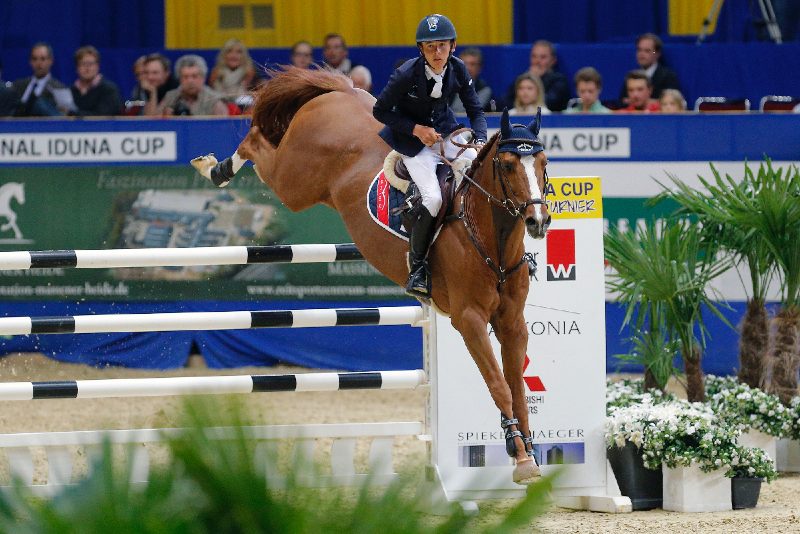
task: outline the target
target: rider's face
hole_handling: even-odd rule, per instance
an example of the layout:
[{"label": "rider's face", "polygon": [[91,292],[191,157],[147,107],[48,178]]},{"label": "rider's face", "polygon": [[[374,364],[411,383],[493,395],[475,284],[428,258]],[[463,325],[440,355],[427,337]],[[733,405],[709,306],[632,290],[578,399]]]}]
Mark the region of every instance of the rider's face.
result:
[{"label": "rider's face", "polygon": [[448,40],[440,41],[427,41],[420,44],[424,56],[434,73],[439,74],[443,71],[451,52],[455,50],[455,44]]}]

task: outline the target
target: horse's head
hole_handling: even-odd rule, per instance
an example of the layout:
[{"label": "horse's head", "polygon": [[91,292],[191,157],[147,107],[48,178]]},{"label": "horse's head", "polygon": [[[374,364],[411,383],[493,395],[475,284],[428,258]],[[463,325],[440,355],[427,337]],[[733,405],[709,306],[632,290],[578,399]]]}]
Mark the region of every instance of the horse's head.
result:
[{"label": "horse's head", "polygon": [[25,199],[24,184],[16,182],[8,182],[0,187],[0,197],[7,201],[11,198],[15,198],[19,204],[25,204]]},{"label": "horse's head", "polygon": [[539,240],[544,237],[551,222],[545,199],[548,183],[546,170],[547,160],[543,144],[538,137],[541,121],[541,109],[537,114],[536,118],[527,126],[511,123],[506,109],[502,114],[500,132],[494,159],[494,168],[495,178],[499,180],[507,209],[514,215],[523,219],[529,235]]}]

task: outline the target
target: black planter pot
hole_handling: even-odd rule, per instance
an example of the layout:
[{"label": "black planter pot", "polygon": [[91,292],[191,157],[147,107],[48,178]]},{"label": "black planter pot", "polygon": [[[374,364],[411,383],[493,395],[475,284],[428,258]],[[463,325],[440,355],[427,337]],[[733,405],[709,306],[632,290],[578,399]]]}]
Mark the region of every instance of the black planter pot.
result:
[{"label": "black planter pot", "polygon": [[731,478],[732,498],[732,508],[737,509],[756,508],[759,497],[761,485],[763,480],[762,478],[738,477]]},{"label": "black planter pot", "polygon": [[621,493],[631,499],[633,510],[648,510],[661,507],[663,502],[663,482],[661,469],[655,470],[647,469],[643,464],[641,451],[634,444],[627,442],[624,448],[612,447],[607,449],[607,456],[617,480]]}]

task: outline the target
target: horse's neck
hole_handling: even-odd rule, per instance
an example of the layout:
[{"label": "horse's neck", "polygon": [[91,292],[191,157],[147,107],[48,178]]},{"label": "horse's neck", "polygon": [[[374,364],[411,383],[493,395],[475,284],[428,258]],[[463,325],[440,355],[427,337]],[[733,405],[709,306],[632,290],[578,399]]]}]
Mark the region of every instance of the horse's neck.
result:
[{"label": "horse's neck", "polygon": [[[500,266],[505,268],[511,263],[518,261],[517,255],[521,255],[524,248],[523,241],[524,228],[520,219],[511,215],[502,207],[496,205],[487,199],[483,193],[473,186],[467,189],[464,199],[466,212],[472,221],[471,226],[475,237],[484,249],[484,253],[488,255]],[[496,198],[502,198],[504,194],[488,189],[483,183],[477,183]]]}]

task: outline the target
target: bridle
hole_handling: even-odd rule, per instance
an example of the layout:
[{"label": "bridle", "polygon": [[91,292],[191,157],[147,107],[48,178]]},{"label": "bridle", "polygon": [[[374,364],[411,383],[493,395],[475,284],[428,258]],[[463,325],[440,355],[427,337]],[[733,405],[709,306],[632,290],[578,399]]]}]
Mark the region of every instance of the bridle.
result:
[{"label": "bridle", "polygon": [[[449,216],[446,220],[461,220],[471,241],[479,254],[483,257],[484,261],[498,277],[498,286],[506,282],[508,277],[524,265],[528,264],[530,276],[535,276],[536,270],[536,260],[531,253],[525,252],[520,260],[512,268],[505,268],[501,265],[497,265],[485,251],[473,228],[474,223],[466,213],[465,200],[468,186],[473,186],[485,196],[489,202],[503,209],[514,218],[525,219],[524,213],[530,205],[546,205],[546,199],[549,181],[546,168],[544,170],[544,185],[541,198],[531,198],[518,202],[519,197],[510,182],[508,177],[503,171],[499,156],[499,149],[505,144],[533,143],[530,139],[519,139],[515,138],[497,139],[497,148],[493,157],[492,178],[499,181],[504,198],[500,199],[474,180],[469,172],[464,173],[464,179],[467,184],[462,194],[459,213]],[[460,131],[451,134],[451,142],[464,150],[469,148],[482,149],[482,145],[471,143],[462,144],[453,139]],[[498,243],[498,257],[502,264],[502,243]],[[534,145],[543,146],[539,141],[534,141]]]}]

